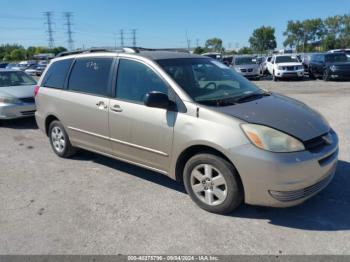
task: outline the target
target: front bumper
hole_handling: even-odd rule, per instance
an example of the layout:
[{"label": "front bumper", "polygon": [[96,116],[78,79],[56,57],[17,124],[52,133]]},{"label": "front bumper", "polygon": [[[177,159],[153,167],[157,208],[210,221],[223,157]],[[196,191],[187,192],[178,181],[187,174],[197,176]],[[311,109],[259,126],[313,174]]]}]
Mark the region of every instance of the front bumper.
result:
[{"label": "front bumper", "polygon": [[34,116],[36,108],[35,103],[30,103],[12,104],[8,104],[0,103],[0,120],[14,119],[18,118],[29,117]]},{"label": "front bumper", "polygon": [[230,157],[242,179],[245,195],[245,202],[249,204],[278,207],[287,207],[299,204],[316,194],[328,185],[332,179],[335,173],[338,155],[338,138],[335,132],[331,132],[333,140],[333,144],[325,146],[317,152],[304,151],[291,153],[273,153],[259,149],[252,145],[246,145],[242,146],[238,149],[232,149]]},{"label": "front bumper", "polygon": [[275,76],[279,78],[300,78],[304,76],[304,69],[299,70],[290,71],[284,70],[279,70],[275,71]]}]

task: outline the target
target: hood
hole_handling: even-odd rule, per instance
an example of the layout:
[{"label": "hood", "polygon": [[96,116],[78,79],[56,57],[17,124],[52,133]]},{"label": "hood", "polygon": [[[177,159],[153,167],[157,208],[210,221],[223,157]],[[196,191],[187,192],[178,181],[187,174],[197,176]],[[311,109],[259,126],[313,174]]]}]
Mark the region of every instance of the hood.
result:
[{"label": "hood", "polygon": [[256,100],[248,102],[225,107],[216,107],[215,110],[243,120],[250,123],[259,124],[271,127],[293,136],[303,141],[306,141],[326,133],[330,130],[329,126],[320,114],[313,110],[303,103],[288,97],[276,94],[271,94],[270,96],[266,96]]},{"label": "hood", "polygon": [[302,66],[302,64],[301,63],[293,62],[286,62],[284,63],[275,63],[279,66]]},{"label": "hood", "polygon": [[4,87],[0,87],[0,96],[9,97],[21,98],[32,97],[34,96],[34,85],[25,85],[21,86],[16,86]]}]

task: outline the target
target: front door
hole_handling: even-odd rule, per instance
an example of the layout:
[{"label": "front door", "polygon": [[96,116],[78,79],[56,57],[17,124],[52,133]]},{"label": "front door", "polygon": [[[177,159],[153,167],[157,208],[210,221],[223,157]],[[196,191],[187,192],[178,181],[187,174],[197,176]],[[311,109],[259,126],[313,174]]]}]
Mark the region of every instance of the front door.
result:
[{"label": "front door", "polygon": [[173,129],[177,114],[178,113],[164,109],[147,107],[143,102],[144,95],[151,91],[156,91],[168,93],[169,87],[159,75],[149,66],[139,61],[128,59],[120,59],[118,66],[118,74],[116,88],[116,97],[110,101],[109,112],[109,122],[110,132],[113,154],[120,158],[162,171],[167,172],[170,162],[169,155],[171,151],[173,138]]}]

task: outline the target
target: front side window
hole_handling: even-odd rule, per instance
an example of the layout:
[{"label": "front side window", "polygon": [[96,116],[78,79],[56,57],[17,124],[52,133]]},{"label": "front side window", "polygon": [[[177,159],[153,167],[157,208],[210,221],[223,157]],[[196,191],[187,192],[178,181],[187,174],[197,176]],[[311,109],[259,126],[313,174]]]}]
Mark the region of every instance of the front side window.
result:
[{"label": "front side window", "polygon": [[148,93],[152,91],[156,91],[168,94],[168,87],[165,83],[152,69],[145,65],[139,62],[131,60],[125,59],[120,59],[118,67],[118,73],[116,90],[116,94],[117,98],[138,102],[143,102],[144,96]]},{"label": "front side window", "polygon": [[47,72],[44,77],[42,86],[54,88],[63,89],[64,87],[65,80],[71,65],[73,59],[64,59],[66,60],[61,60],[54,62],[50,66]]},{"label": "front side window", "polygon": [[326,62],[336,63],[337,62],[347,62],[348,60],[347,56],[344,54],[339,54],[333,53],[335,54],[330,54],[326,55],[325,60],[326,58]]},{"label": "front side window", "polygon": [[74,65],[69,79],[68,88],[70,90],[91,94],[99,95],[104,96],[108,96],[109,94],[108,90],[110,73],[113,61],[113,58],[80,58],[82,59],[77,59]]},{"label": "front side window", "polygon": [[183,58],[181,59],[167,59],[157,60],[158,63],[193,100],[199,103],[218,106],[225,104],[223,101],[229,100],[234,104],[234,100],[253,93],[259,93],[263,91],[230,68],[219,62],[212,59],[200,58]]},{"label": "front side window", "polygon": [[1,72],[0,73],[0,87],[18,86],[31,85],[35,85],[36,83],[36,81],[34,79],[23,72],[19,71],[3,71]]}]

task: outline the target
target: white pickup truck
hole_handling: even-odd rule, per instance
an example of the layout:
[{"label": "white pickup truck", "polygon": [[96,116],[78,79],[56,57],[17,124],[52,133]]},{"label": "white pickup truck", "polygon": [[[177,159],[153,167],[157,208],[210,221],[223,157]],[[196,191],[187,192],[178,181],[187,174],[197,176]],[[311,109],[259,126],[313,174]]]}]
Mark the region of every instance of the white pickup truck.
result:
[{"label": "white pickup truck", "polygon": [[302,79],[304,76],[304,68],[303,66],[296,56],[283,54],[284,55],[274,55],[269,63],[268,61],[267,64],[267,68],[269,72],[272,76],[274,81],[276,81],[283,78],[291,78]]}]

